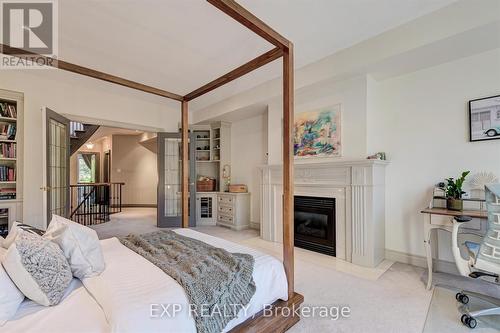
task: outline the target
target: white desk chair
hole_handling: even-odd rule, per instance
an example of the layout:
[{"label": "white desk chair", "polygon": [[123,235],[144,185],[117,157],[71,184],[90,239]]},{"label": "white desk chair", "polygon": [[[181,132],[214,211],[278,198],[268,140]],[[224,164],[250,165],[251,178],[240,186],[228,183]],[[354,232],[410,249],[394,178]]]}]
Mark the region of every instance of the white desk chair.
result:
[{"label": "white desk chair", "polygon": [[[472,218],[465,216],[460,216],[455,218],[453,222],[452,240],[453,244],[453,252],[458,270],[462,275],[474,278],[482,278],[490,280],[495,283],[499,284],[500,264],[500,184],[486,186],[486,202],[488,214],[488,224],[486,234],[478,240],[470,240],[463,242],[466,248],[469,256],[467,259],[462,258],[458,241],[459,230],[463,222],[468,222]],[[500,315],[500,306],[471,312],[466,312],[461,318],[462,323],[470,328],[475,328],[477,323],[475,318],[488,315]],[[462,291],[456,295],[457,300],[465,305],[469,300],[467,294],[473,294],[473,293]],[[491,299],[485,295],[480,295],[474,294],[474,295],[491,301]]]}]

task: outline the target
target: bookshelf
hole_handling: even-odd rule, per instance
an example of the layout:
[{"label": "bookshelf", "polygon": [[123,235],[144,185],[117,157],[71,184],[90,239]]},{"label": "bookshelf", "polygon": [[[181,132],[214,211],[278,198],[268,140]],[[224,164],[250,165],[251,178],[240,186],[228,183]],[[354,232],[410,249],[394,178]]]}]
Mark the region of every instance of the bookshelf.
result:
[{"label": "bookshelf", "polygon": [[0,89],[0,235],[6,235],[9,227],[14,220],[21,220],[22,216],[22,195],[23,185],[22,181],[23,167],[22,159],[23,155],[23,122],[24,100],[23,94],[21,93]]}]

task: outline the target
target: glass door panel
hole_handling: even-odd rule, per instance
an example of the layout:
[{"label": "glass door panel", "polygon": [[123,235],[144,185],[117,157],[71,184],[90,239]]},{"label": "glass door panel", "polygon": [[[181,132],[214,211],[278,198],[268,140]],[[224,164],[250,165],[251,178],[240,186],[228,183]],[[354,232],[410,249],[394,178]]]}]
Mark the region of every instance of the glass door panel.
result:
[{"label": "glass door panel", "polygon": [[[182,218],[182,147],[180,133],[158,133],[158,167],[159,175],[158,198],[158,227],[181,227]],[[196,207],[190,203],[194,202],[195,190],[193,186],[196,173],[194,169],[194,158],[190,156],[193,151],[192,145],[195,140],[190,140],[189,145],[190,165],[189,208],[190,222],[190,226],[195,226],[195,213]]]},{"label": "glass door panel", "polygon": [[69,129],[69,120],[66,118],[48,109],[45,109],[46,143],[46,185],[42,188],[46,193],[46,207],[47,225],[50,221],[53,214],[69,217],[69,178],[70,174],[69,169],[70,140]]}]

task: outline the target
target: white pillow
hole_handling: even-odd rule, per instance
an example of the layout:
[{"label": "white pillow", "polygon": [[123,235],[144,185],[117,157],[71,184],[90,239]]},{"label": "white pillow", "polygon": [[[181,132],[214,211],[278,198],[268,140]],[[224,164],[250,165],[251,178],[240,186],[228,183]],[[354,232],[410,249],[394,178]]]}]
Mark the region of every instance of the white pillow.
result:
[{"label": "white pillow", "polygon": [[1,236],[0,237],[0,248],[4,248],[4,246],[5,238]]},{"label": "white pillow", "polygon": [[59,216],[54,215],[46,232],[43,237],[48,239],[59,245],[67,259],[71,267],[71,271],[75,277],[82,279],[100,274],[105,268],[104,258],[102,252],[101,246],[96,232],[92,229]]},{"label": "white pillow", "polygon": [[[14,316],[18,309],[20,304],[24,301],[24,296],[12,281],[0,263],[0,326],[2,326],[10,319]],[[0,247],[0,262],[3,261],[7,251],[6,249]]]},{"label": "white pillow", "polygon": [[39,235],[22,230],[18,230],[18,234],[14,242],[7,251],[2,263],[5,270],[15,284],[24,295],[37,303],[46,306],[50,306],[58,304],[61,300],[72,279],[71,269],[65,257],[60,248],[49,240],[43,238]]}]

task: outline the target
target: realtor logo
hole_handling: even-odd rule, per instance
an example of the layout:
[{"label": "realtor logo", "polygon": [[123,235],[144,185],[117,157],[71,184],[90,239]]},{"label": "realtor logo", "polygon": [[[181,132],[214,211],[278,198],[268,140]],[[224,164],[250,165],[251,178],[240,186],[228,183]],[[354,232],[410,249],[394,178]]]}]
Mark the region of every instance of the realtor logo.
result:
[{"label": "realtor logo", "polygon": [[[49,0],[13,1],[0,1],[2,22],[1,27],[2,44],[15,49],[15,54],[9,53],[16,57],[8,57],[2,54],[1,68],[35,67],[40,68],[47,64],[47,57],[54,57],[57,52],[57,41],[56,30],[57,19],[56,2]],[[45,57],[37,57],[33,54],[41,55]]]}]

